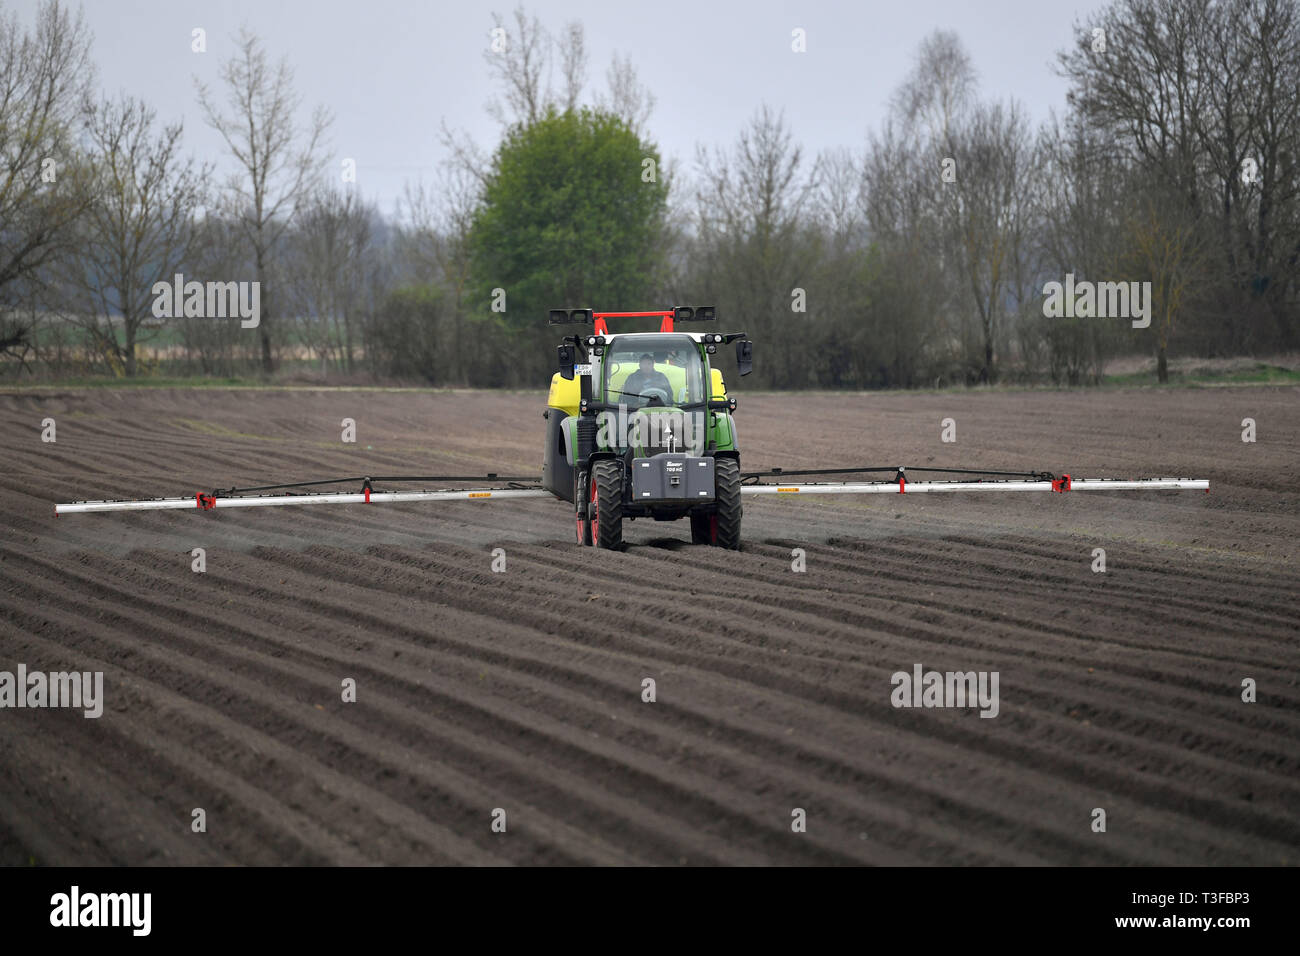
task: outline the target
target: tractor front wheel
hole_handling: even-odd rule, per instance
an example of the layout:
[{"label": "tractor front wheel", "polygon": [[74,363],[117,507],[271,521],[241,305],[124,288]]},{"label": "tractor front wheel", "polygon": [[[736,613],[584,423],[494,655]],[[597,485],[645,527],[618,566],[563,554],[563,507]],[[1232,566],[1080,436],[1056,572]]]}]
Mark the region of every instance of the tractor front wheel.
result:
[{"label": "tractor front wheel", "polygon": [[589,497],[590,517],[589,525],[592,543],[598,548],[618,549],[622,544],[623,491],[624,485],[623,462],[616,459],[601,459],[596,462],[591,473],[591,489]]},{"label": "tractor front wheel", "polygon": [[[709,543],[730,550],[740,550],[742,511],[740,469],[739,461],[734,458],[716,458],[715,463],[715,493],[716,511],[710,516]],[[694,537],[694,519],[692,525]]]}]

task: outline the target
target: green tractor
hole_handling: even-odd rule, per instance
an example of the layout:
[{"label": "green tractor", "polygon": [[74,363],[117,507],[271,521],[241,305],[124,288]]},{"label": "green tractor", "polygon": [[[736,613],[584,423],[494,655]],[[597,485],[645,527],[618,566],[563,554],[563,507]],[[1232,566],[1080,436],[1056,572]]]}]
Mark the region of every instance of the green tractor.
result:
[{"label": "green tractor", "polygon": [[[594,312],[584,309],[551,311],[550,323],[593,323],[591,334],[566,336],[558,349],[559,371],[553,376],[545,416],[547,423],[542,483],[545,490],[574,505],[577,542],[607,549],[622,546],[622,521],[644,518],[665,522],[689,517],[693,543],[739,550],[742,512],[739,448],[734,420],[735,400],[727,395],[721,372],[711,364],[719,348],[734,342],[740,375],[752,371],[752,344],[744,333],[678,332],[674,321],[715,321],[715,309],[679,307],[667,312]],[[659,332],[610,333],[604,320],[617,317],[660,318]]]}]

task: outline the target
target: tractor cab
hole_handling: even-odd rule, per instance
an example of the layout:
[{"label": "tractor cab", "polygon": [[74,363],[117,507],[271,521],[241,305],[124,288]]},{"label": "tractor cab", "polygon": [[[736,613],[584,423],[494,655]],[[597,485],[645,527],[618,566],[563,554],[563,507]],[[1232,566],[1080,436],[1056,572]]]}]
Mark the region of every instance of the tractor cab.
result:
[{"label": "tractor cab", "polygon": [[702,346],[690,336],[678,332],[610,335],[600,355],[593,356],[592,372],[594,399],[608,408],[598,414],[597,448],[635,457],[650,457],[664,451],[688,452],[697,456],[704,454],[705,406],[709,392],[709,369]]},{"label": "tractor cab", "polygon": [[599,366],[599,391],[596,397],[615,404],[625,404],[630,408],[667,407],[696,404],[706,399],[707,369],[698,344],[688,335],[680,333],[631,333],[610,336],[602,354],[594,358],[593,379]]}]

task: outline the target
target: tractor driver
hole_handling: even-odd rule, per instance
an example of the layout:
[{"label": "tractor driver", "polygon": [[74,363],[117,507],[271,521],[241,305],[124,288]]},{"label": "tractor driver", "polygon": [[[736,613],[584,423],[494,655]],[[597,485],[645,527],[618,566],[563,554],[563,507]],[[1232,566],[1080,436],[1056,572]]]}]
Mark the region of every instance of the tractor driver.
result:
[{"label": "tractor driver", "polygon": [[625,395],[644,395],[646,390],[652,388],[662,389],[663,393],[667,400],[671,400],[672,392],[671,385],[666,375],[655,368],[655,362],[652,354],[646,353],[640,356],[638,370],[630,375],[624,384],[623,391]]}]

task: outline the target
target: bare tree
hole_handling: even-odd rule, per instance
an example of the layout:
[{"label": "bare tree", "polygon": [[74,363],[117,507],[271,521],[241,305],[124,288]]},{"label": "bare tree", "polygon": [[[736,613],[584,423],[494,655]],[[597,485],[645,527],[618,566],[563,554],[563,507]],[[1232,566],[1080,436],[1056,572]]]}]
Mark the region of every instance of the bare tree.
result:
[{"label": "bare tree", "polygon": [[[1231,0],[1225,5],[1213,5],[1206,10],[1206,20],[1194,36],[1197,60],[1201,63],[1200,82],[1205,91],[1205,108],[1196,116],[1198,147],[1203,150],[1209,175],[1206,190],[1210,214],[1218,221],[1222,266],[1230,281],[1240,283],[1242,267],[1248,268],[1249,255],[1241,248],[1249,233],[1243,220],[1254,191],[1248,175],[1243,175],[1249,163],[1259,163],[1254,155],[1258,141],[1259,114],[1256,87],[1257,49],[1248,40],[1246,32],[1240,28],[1240,18],[1248,18],[1251,0]],[[1269,169],[1264,188],[1273,190],[1277,168]]]},{"label": "bare tree", "polygon": [[1206,248],[1194,214],[1184,208],[1178,199],[1151,193],[1142,203],[1140,209],[1131,216],[1128,223],[1131,263],[1136,272],[1147,275],[1152,284],[1150,308],[1156,339],[1157,377],[1161,385],[1168,382],[1168,348],[1173,332],[1189,302],[1205,285]]},{"label": "bare tree", "polygon": [[[1044,271],[1058,278],[1070,273],[1090,279],[1123,279],[1123,232],[1132,207],[1134,189],[1129,165],[1121,154],[1117,154],[1110,136],[1076,111],[1063,124],[1055,120],[1039,134],[1042,164],[1038,178],[1040,212],[1035,229],[1036,256]],[[1039,309],[1036,316],[1022,327],[1022,343],[1028,351],[1045,348],[1045,363],[1054,382],[1076,385],[1099,382],[1108,350],[1120,337],[1112,327],[1090,318],[1045,318]]]},{"label": "bare tree", "polygon": [[[959,312],[963,303],[952,278],[939,179],[940,150],[925,146],[916,133],[897,121],[887,121],[883,129],[869,138],[861,200],[867,228],[875,249],[876,266],[871,272],[872,283],[867,294],[871,313],[863,322],[868,334],[859,338],[863,356],[855,377],[863,385],[912,385],[926,372],[933,372],[933,380],[948,378],[953,366],[946,318]],[[872,353],[876,356],[874,369],[870,366]]]},{"label": "bare tree", "polygon": [[580,21],[570,21],[556,42],[560,59],[564,88],[563,102],[565,111],[577,109],[586,77],[586,55],[584,29]]},{"label": "bare tree", "polygon": [[655,97],[640,80],[636,70],[628,56],[622,56],[616,52],[612,57],[606,73],[608,93],[597,96],[596,107],[621,117],[636,134],[641,136],[655,105]]},{"label": "bare tree", "polygon": [[287,280],[304,340],[316,353],[324,370],[331,363],[349,373],[355,370],[356,352],[362,337],[366,300],[368,270],[373,256],[375,210],[361,199],[356,191],[324,185],[313,191],[301,210],[294,229],[287,238],[285,254]]},{"label": "bare tree", "polygon": [[[1251,76],[1241,84],[1252,94],[1247,111],[1253,116],[1253,142],[1258,170],[1250,185],[1254,198],[1252,222],[1245,228],[1251,269],[1237,271],[1245,292],[1263,297],[1278,326],[1283,347],[1292,347],[1298,338],[1295,322],[1296,301],[1300,290],[1300,97],[1296,92],[1300,87],[1300,7],[1288,0],[1242,0],[1239,23],[1244,30],[1253,68]],[[1240,164],[1233,179],[1242,182]]]},{"label": "bare tree", "polygon": [[753,115],[730,151],[697,152],[696,232],[698,239],[697,290],[708,298],[727,294],[736,312],[753,321],[757,333],[771,344],[773,357],[764,376],[780,387],[796,383],[796,333],[792,328],[792,303],[797,304],[795,289],[807,291],[813,272],[804,241],[808,214],[818,187],[818,170],[807,165],[784,116],[764,105]]},{"label": "bare tree", "polygon": [[139,100],[123,97],[115,101],[106,100],[88,108],[85,126],[89,147],[94,199],[75,227],[76,243],[58,274],[74,321],[87,330],[100,352],[128,377],[137,375],[136,346],[152,323],[153,284],[172,281],[173,274],[190,261],[197,238],[196,215],[204,200],[208,170],[180,156],[182,124],[171,124],[154,133],[155,111]]},{"label": "bare tree", "polygon": [[[1203,265],[1214,279],[1187,315],[1205,347],[1246,351],[1271,313],[1283,348],[1295,345],[1296,290],[1300,287],[1300,171],[1295,160],[1300,147],[1300,12],[1294,0],[1118,0],[1090,22],[1074,49],[1061,53],[1061,71],[1072,80],[1071,106],[1110,133],[1113,143],[1128,154],[1147,194],[1160,194],[1157,212],[1175,217],[1159,232],[1174,237],[1186,227],[1199,231],[1196,243],[1206,254]],[[1190,220],[1167,202],[1169,193],[1179,196]],[[1090,36],[1102,30],[1106,49],[1094,50]]]},{"label": "bare tree", "polygon": [[820,173],[819,182],[814,201],[817,217],[832,240],[833,248],[842,249],[862,241],[864,228],[863,213],[865,181],[862,159],[844,147],[819,155],[816,166]]},{"label": "bare tree", "polygon": [[930,143],[946,143],[954,121],[972,103],[976,87],[976,76],[968,54],[955,31],[935,30],[921,42],[912,71],[894,95],[891,104],[893,113],[908,127],[923,132]]},{"label": "bare tree", "polygon": [[199,100],[206,122],[220,133],[231,153],[242,168],[242,173],[231,177],[227,188],[231,206],[253,251],[256,279],[261,285],[261,321],[259,326],[263,370],[268,374],[274,369],[271,347],[272,296],[266,282],[270,260],[299,206],[309,193],[311,175],[318,169],[325,136],[332,119],[323,107],[316,108],[306,129],[299,129],[295,116],[302,102],[293,85],[293,73],[285,58],[273,67],[260,40],[247,30],[241,30],[234,55],[222,64],[221,77],[225,90],[225,111],[213,91],[196,79]]},{"label": "bare tree", "polygon": [[[260,361],[260,342],[250,344],[247,335],[238,322],[214,322],[203,316],[173,316],[172,324],[179,331],[186,358],[199,373],[232,376],[240,370],[237,360],[245,367]],[[198,276],[232,276],[247,275],[252,268],[252,259],[243,236],[242,226],[236,221],[216,213],[210,207],[197,224],[197,238],[190,268]]]},{"label": "bare tree", "polygon": [[79,161],[75,140],[76,124],[93,76],[89,58],[90,37],[80,13],[74,18],[58,0],[51,0],[39,7],[32,31],[21,30],[16,15],[0,13],[0,353],[26,359],[34,319],[21,320],[10,310],[41,284],[40,272],[52,262],[92,198],[83,164]]},{"label": "bare tree", "polygon": [[[549,81],[552,53],[552,39],[536,16],[530,18],[521,3],[512,14],[513,27],[499,14],[494,12],[491,41],[484,57],[491,73],[503,89],[504,103],[495,99],[487,104],[488,113],[504,125],[516,123],[532,124],[542,116],[551,100]],[[579,28],[579,52],[581,48],[581,33]]]},{"label": "bare tree", "polygon": [[[433,192],[422,183],[407,189],[404,199],[405,223],[398,239],[412,277],[420,284],[438,283],[446,293],[442,304],[450,315],[450,353],[459,357],[465,354],[465,329],[470,310],[469,293],[471,273],[470,237],[474,214],[478,204],[480,180],[461,163],[450,161],[441,168],[437,181],[437,193],[441,200],[435,203]],[[466,365],[462,362],[452,362],[447,374],[453,384],[465,384]]]},{"label": "bare tree", "polygon": [[[891,116],[881,137],[872,138],[866,169],[868,217],[887,261],[896,261],[902,252],[927,279],[920,297],[931,314],[913,318],[922,334],[894,334],[899,342],[919,346],[928,341],[937,316],[948,316],[947,350],[959,364],[966,381],[990,382],[995,378],[998,358],[1011,339],[1011,317],[1020,313],[1032,290],[1028,266],[1036,175],[1034,142],[1019,106],[978,103],[974,69],[958,37],[950,31],[934,31],[921,42],[913,69],[891,99]],[[892,280],[883,284],[898,295],[902,284]]]},{"label": "bare tree", "polygon": [[482,147],[475,143],[467,133],[450,129],[444,119],[440,124],[439,139],[450,155],[448,162],[476,183],[477,187],[481,188],[486,184],[491,162],[490,158]]},{"label": "bare tree", "polygon": [[1023,112],[1014,102],[1007,107],[997,104],[979,106],[951,137],[956,178],[945,205],[954,236],[957,266],[967,287],[978,318],[977,356],[974,361],[980,382],[989,383],[995,379],[995,353],[999,340],[1005,337],[1004,323],[1011,303],[1023,299],[1029,290],[1015,284],[1032,226],[1032,190],[1036,175],[1036,153]]},{"label": "bare tree", "polygon": [[1076,83],[1068,99],[1072,106],[1087,113],[1092,121],[1117,133],[1161,185],[1171,184],[1194,211],[1200,207],[1202,182],[1198,172],[1198,130],[1203,128],[1207,106],[1207,90],[1198,37],[1205,23],[1212,19],[1212,0],[1118,0],[1097,19],[1095,28],[1104,31],[1105,51],[1095,51],[1092,30],[1080,30],[1077,45],[1059,56],[1061,72]]}]

